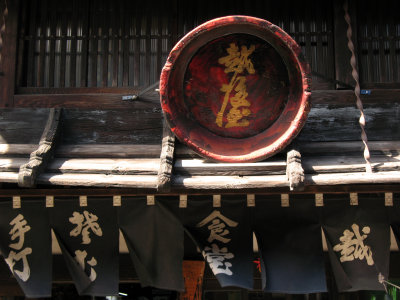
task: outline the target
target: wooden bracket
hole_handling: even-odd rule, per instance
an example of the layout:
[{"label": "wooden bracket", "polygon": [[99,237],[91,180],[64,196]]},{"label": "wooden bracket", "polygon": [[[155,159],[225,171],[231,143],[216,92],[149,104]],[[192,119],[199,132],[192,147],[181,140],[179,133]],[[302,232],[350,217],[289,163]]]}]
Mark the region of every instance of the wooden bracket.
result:
[{"label": "wooden bracket", "polygon": [[163,132],[162,147],[160,157],[160,165],[158,173],[158,177],[157,190],[163,192],[169,192],[171,188],[171,183],[173,168],[174,161],[175,139],[175,135],[173,134],[165,120],[164,119],[163,128]]},{"label": "wooden bracket", "polygon": [[21,187],[35,187],[37,177],[41,174],[53,157],[56,145],[56,140],[58,136],[60,126],[59,126],[61,115],[61,109],[57,108],[51,108],[49,114],[47,122],[40,140],[38,148],[30,154],[30,158],[28,163],[21,165],[19,170],[18,179],[18,185]]},{"label": "wooden bracket", "polygon": [[287,163],[286,174],[289,182],[289,186],[291,191],[300,191],[304,189],[304,169],[302,168],[301,159],[301,155],[299,151],[292,149],[294,150],[290,150],[287,154]]}]

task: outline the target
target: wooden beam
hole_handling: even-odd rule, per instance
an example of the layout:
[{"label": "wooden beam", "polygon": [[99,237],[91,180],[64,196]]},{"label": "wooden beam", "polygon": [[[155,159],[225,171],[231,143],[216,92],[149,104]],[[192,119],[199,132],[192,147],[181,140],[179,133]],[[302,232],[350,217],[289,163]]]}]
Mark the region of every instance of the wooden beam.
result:
[{"label": "wooden beam", "polygon": [[302,166],[301,155],[299,151],[295,149],[291,150],[287,153],[287,158],[286,175],[289,182],[289,187],[291,191],[304,189],[304,170]]},{"label": "wooden beam", "polygon": [[6,19],[6,25],[5,32],[3,38],[3,45],[2,54],[0,82],[0,107],[13,107],[13,99],[15,87],[16,68],[17,48],[19,13],[20,0],[14,0],[12,1],[7,1],[8,9],[8,15]]},{"label": "wooden beam", "polygon": [[[56,150],[56,156],[64,158],[109,158],[113,159],[124,158],[156,158],[160,153],[161,149],[161,145],[153,145],[111,144],[88,144],[78,145],[80,144],[70,145],[64,144],[58,146]],[[182,144],[178,143],[175,148],[176,156],[183,158],[176,160],[175,167],[179,169],[185,168],[189,174],[192,174],[190,170],[192,168],[214,169],[218,172],[218,168],[230,168],[237,169],[236,166],[242,164],[225,164],[208,162],[200,157],[190,149]],[[339,141],[337,142],[313,142],[298,144],[297,146],[303,154],[311,154],[320,153],[327,154],[332,153],[363,152],[363,145],[361,141]],[[0,155],[20,155],[29,154],[37,148],[37,144],[0,144]],[[369,146],[371,151],[400,151],[400,141],[370,141]],[[282,160],[269,160],[250,165],[261,172],[264,168],[270,171],[275,170],[279,172],[280,169],[284,170],[286,163]],[[192,157],[195,159],[184,159],[184,157]],[[244,168],[248,165],[242,165]]]},{"label": "wooden beam", "polygon": [[31,153],[30,157],[29,162],[21,166],[19,170],[18,183],[20,187],[31,187],[35,186],[37,177],[46,167],[53,157],[56,145],[56,141],[59,130],[59,125],[61,113],[61,109],[53,109],[55,108],[49,110],[49,116],[41,138],[40,140],[38,149]]},{"label": "wooden beam", "polygon": [[20,166],[28,162],[29,160],[29,158],[9,157],[1,157],[0,160],[0,172],[7,171],[14,171],[14,172],[19,170]]},{"label": "wooden beam", "polygon": [[[365,161],[362,155],[356,156],[340,155],[338,156],[312,156],[303,158],[302,162],[304,169],[307,174],[334,173],[344,173],[365,172]],[[371,161],[372,169],[376,172],[396,171],[400,171],[400,155],[388,153],[388,155],[373,155]]]},{"label": "wooden beam", "polygon": [[0,182],[9,183],[18,183],[18,172],[0,172]]},{"label": "wooden beam", "polygon": [[[355,106],[356,98],[353,90],[316,90],[312,92],[311,97],[311,101],[313,105],[319,104],[332,105]],[[400,103],[400,89],[369,89],[369,94],[361,95],[361,99],[364,105],[379,105],[396,103]],[[351,71],[350,74],[351,77]]]},{"label": "wooden beam", "polygon": [[400,183],[400,172],[396,171],[390,171],[386,172],[368,173],[364,172],[344,173],[315,174],[305,174],[305,185],[328,185],[332,186],[337,185],[343,185],[366,184],[387,184]]},{"label": "wooden beam", "polygon": [[[59,107],[70,108],[101,109],[137,109],[155,107],[160,107],[159,99],[151,95],[149,98],[141,97],[135,100],[129,101],[123,101],[121,93],[117,93],[117,89],[113,90],[115,93],[101,93],[101,89],[95,93],[76,93],[73,88],[66,90],[64,94],[18,94],[14,96],[14,102],[16,107],[27,107],[31,108],[38,107]],[[311,97],[312,104],[325,104],[348,105],[354,105],[355,101],[354,91],[350,90],[313,90]],[[386,103],[400,102],[400,89],[372,89],[368,95],[360,95],[364,104],[382,104],[383,100]]]},{"label": "wooden beam", "polygon": [[60,157],[73,158],[73,157],[80,158],[86,158],[84,157],[93,158],[145,158],[156,157],[160,155],[161,145],[150,145],[146,144],[144,145],[136,144],[138,145],[126,144],[98,144],[76,145],[68,145],[64,144],[57,147],[56,152],[56,156]]},{"label": "wooden beam", "polygon": [[37,148],[37,144],[0,144],[0,155],[14,155],[12,154],[20,155],[29,154]]},{"label": "wooden beam", "polygon": [[215,175],[232,176],[265,175],[280,175],[285,174],[286,167],[286,163],[284,160],[280,160],[276,158],[265,161],[252,163],[220,163],[210,162],[205,159],[195,158],[193,159],[177,159],[174,165],[175,173],[181,175],[190,175],[194,176],[203,175]]},{"label": "wooden beam", "polygon": [[122,97],[126,95],[116,94],[104,94],[100,93],[88,94],[73,94],[20,94],[14,96],[14,102],[16,107],[54,107],[73,108],[96,109],[137,109],[153,107],[159,107],[159,100],[156,101],[142,98],[134,100],[123,100]]},{"label": "wooden beam", "polygon": [[[360,152],[364,151],[364,144],[360,141],[345,141],[341,142],[339,141],[337,142],[312,142],[308,143],[298,144],[299,150],[303,153],[308,153],[312,154],[317,153],[337,153],[356,152]],[[392,140],[394,141],[369,141],[368,143],[370,151],[396,151],[400,150],[400,141]]]},{"label": "wooden beam", "polygon": [[288,187],[288,183],[286,175],[274,175],[270,176],[173,176],[173,187],[177,188],[211,190],[228,190],[251,189],[265,188]]},{"label": "wooden beam", "polygon": [[171,181],[173,170],[174,161],[175,141],[175,136],[170,129],[166,121],[164,119],[163,128],[163,132],[162,147],[160,157],[160,165],[158,173],[158,177],[157,190],[161,192],[166,192],[170,191],[171,187]]},{"label": "wooden beam", "polygon": [[46,173],[38,176],[37,183],[43,184],[47,184],[65,186],[76,186],[99,187],[120,187],[139,188],[156,189],[157,185],[157,175],[144,175],[140,176],[134,175],[117,175],[95,174],[86,174],[72,173],[64,174]]},{"label": "wooden beam", "polygon": [[[112,158],[74,158],[70,159],[64,158],[56,158],[48,164],[47,170],[56,173],[84,173],[95,174],[102,173],[100,174],[131,175],[155,175],[158,173],[159,165],[159,159],[155,158],[151,159],[139,159],[126,158],[122,159],[120,158],[116,159]],[[1,169],[1,160],[0,158],[0,171]]]}]

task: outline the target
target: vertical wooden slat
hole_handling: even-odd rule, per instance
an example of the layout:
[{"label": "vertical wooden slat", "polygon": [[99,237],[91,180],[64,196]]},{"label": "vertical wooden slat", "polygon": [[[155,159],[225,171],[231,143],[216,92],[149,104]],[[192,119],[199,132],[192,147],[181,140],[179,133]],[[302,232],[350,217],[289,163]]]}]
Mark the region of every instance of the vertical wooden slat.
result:
[{"label": "vertical wooden slat", "polygon": [[50,16],[50,30],[49,61],[49,87],[54,87],[54,81],[55,73],[54,75],[55,65],[55,58],[56,36],[56,32],[57,18],[59,10],[56,8],[57,6],[54,1],[51,1],[50,8],[49,8],[52,12]]},{"label": "vertical wooden slat", "polygon": [[[304,24],[304,30],[303,34],[305,34],[306,52],[307,52],[308,60],[311,66],[311,68],[314,72],[315,68],[314,57],[313,57],[311,41],[311,30],[311,22],[313,21],[313,17],[311,14],[310,7],[306,7],[305,10],[305,18],[300,18],[303,20]],[[298,10],[297,13],[299,12]]]},{"label": "vertical wooden slat", "polygon": [[109,9],[110,9],[108,0],[104,3],[103,12],[103,21],[102,26],[103,26],[102,30],[103,42],[102,65],[103,63],[102,70],[103,74],[102,75],[102,87],[107,87],[108,83],[108,67],[109,45],[109,40],[110,18]]},{"label": "vertical wooden slat", "polygon": [[67,42],[66,44],[67,36],[67,25],[68,27],[67,18],[67,12],[68,10],[67,5],[64,1],[63,6],[63,8],[61,16],[61,49],[60,70],[60,86],[61,88],[65,87],[66,80],[66,48]]},{"label": "vertical wooden slat", "polygon": [[177,2],[177,37],[176,41],[178,41],[181,37],[183,33],[184,23],[184,19],[183,6],[185,5],[185,1],[181,0],[176,0]]},{"label": "vertical wooden slat", "polygon": [[379,43],[379,53],[380,67],[381,65],[378,81],[381,82],[387,82],[387,67],[385,55],[385,41],[387,37],[386,33],[385,32],[385,25],[387,21],[385,22],[384,18],[387,18],[387,14],[384,15],[382,4],[376,1],[374,1],[375,6],[375,10],[374,11],[378,13],[378,20],[377,27],[378,25]]},{"label": "vertical wooden slat", "polygon": [[391,12],[389,16],[389,63],[391,67],[391,74],[390,74],[392,83],[393,82],[398,82],[400,78],[398,78],[397,74],[396,69],[399,70],[400,68],[399,66],[400,62],[396,62],[395,43],[395,39],[396,35],[395,28],[396,25],[393,12],[397,12],[399,10],[396,10],[395,3],[399,4],[398,3],[398,1],[394,0],[396,1],[391,1],[389,11]]},{"label": "vertical wooden slat", "polygon": [[91,6],[90,15],[90,41],[91,45],[90,49],[90,53],[91,68],[89,72],[90,82],[90,86],[92,87],[96,87],[97,85],[97,66],[98,44],[98,36],[99,32],[98,23],[98,6],[97,1],[93,1]]},{"label": "vertical wooden slat", "polygon": [[36,32],[36,23],[37,9],[38,3],[37,5],[37,0],[32,0],[30,3],[30,14],[29,35],[28,51],[27,68],[27,84],[28,88],[33,86],[34,71],[34,52],[35,46]]},{"label": "vertical wooden slat", "polygon": [[82,25],[82,42],[81,63],[81,67],[80,65],[81,71],[80,86],[83,87],[87,87],[88,85],[88,58],[89,36],[89,26],[90,22],[89,21],[90,17],[89,10],[90,6],[89,1],[79,1],[82,5],[83,24]]},{"label": "vertical wooden slat", "polygon": [[[129,84],[129,47],[130,41],[128,37],[129,37],[130,29],[130,24],[129,19],[130,21],[129,12],[132,10],[128,9],[124,9],[122,12],[124,17],[123,37],[123,86],[128,86]],[[131,4],[131,2],[129,1],[125,1],[124,4],[127,8],[127,4]]]},{"label": "vertical wooden slat", "polygon": [[8,16],[6,22],[6,28],[3,37],[2,60],[2,70],[3,74],[0,78],[0,107],[9,107],[13,106],[13,99],[15,87],[15,73],[16,59],[18,24],[18,15],[19,6],[20,0],[15,0],[13,1],[8,1]]},{"label": "vertical wooden slat", "polygon": [[77,47],[78,40],[77,36],[78,16],[78,12],[77,1],[75,0],[72,4],[72,13],[71,34],[71,43],[70,64],[70,86],[72,87],[76,87],[77,83],[76,82],[76,69]]},{"label": "vertical wooden slat", "polygon": [[145,72],[144,76],[145,86],[149,86],[150,84],[151,56],[151,29],[152,23],[153,11],[150,5],[146,4],[146,23],[145,36],[146,40],[145,45]]},{"label": "vertical wooden slat", "polygon": [[141,6],[142,5],[137,5],[135,12],[135,30],[134,51],[134,85],[139,87],[140,83],[140,55],[141,27],[142,21],[141,23],[142,18],[141,13],[142,15]]},{"label": "vertical wooden slat", "polygon": [[18,87],[22,86],[26,84],[26,72],[22,71],[24,70],[25,57],[24,56],[26,44],[26,30],[28,26],[27,27],[26,21],[27,23],[28,7],[28,2],[27,4],[26,1],[21,3],[21,12],[20,27],[19,29],[20,33],[18,46],[17,71],[16,84]]},{"label": "vertical wooden slat", "polygon": [[[333,23],[333,15],[334,10],[333,5],[333,1],[329,1],[328,12],[327,14],[326,12],[327,20],[327,28],[326,26],[327,34],[327,43],[328,41],[327,50],[327,55],[329,59],[330,57],[330,62],[327,66],[327,72],[328,78],[335,78],[334,69],[334,56],[335,58],[334,51],[333,29],[332,25]],[[335,87],[332,82],[330,88],[334,89]]]},{"label": "vertical wooden slat", "polygon": [[117,18],[119,3],[121,7],[121,1],[114,1],[112,5],[113,5],[113,11],[111,15],[112,21],[112,44],[113,42],[112,49],[112,78],[111,83],[112,87],[116,87],[118,84],[118,74],[119,52],[119,29],[117,21]]},{"label": "vertical wooden slat", "polygon": [[[336,72],[335,77],[336,80],[350,85],[354,85],[354,80],[352,77],[352,69],[350,63],[351,53],[348,48],[347,44],[348,42],[346,33],[347,31],[347,24],[344,18],[343,0],[338,1],[334,1],[334,36],[335,44],[334,42],[335,56],[335,68]],[[351,17],[353,17],[352,10],[349,11]]]},{"label": "vertical wooden slat", "polygon": [[162,34],[163,36],[163,15],[162,10],[167,9],[164,4],[160,4],[160,6],[162,6],[157,9],[157,29],[158,27],[157,34],[157,39],[156,64],[156,74],[157,78],[160,75],[161,71],[162,47],[162,43],[163,39]]},{"label": "vertical wooden slat", "polygon": [[[375,25],[373,18],[369,17],[365,18],[367,19],[366,23],[368,30],[366,36],[368,40],[368,55],[367,59],[368,63],[368,77],[367,82],[372,82],[375,80],[376,76],[376,71],[374,71],[378,69],[378,64],[379,62],[375,60],[374,47],[373,43],[376,38],[374,27]],[[362,83],[366,82],[362,79]],[[368,4],[368,2],[363,4],[362,5]],[[369,9],[371,9],[371,6],[369,6]],[[367,10],[368,12],[368,7]]]},{"label": "vertical wooden slat", "polygon": [[322,24],[325,14],[323,10],[322,9],[322,2],[317,2],[315,6],[314,15],[316,19],[316,33],[315,31],[316,37],[316,63],[314,67],[314,70],[325,75],[326,73],[326,66],[329,65],[329,62],[324,63],[324,59],[329,59],[332,57],[324,57],[322,37],[322,35],[326,34],[328,34],[323,32]]},{"label": "vertical wooden slat", "polygon": [[47,0],[41,0],[40,21],[40,35],[38,38],[40,44],[39,49],[39,62],[37,68],[37,82],[36,86],[41,87],[45,86],[44,85],[45,63],[45,58],[46,54],[45,52],[46,40],[46,36],[47,8]]},{"label": "vertical wooden slat", "polygon": [[173,0],[171,4],[172,14],[168,14],[168,31],[166,31],[170,34],[171,38],[168,38],[167,46],[169,52],[178,40],[177,35],[178,37],[178,25],[179,21],[178,8],[178,0]]}]

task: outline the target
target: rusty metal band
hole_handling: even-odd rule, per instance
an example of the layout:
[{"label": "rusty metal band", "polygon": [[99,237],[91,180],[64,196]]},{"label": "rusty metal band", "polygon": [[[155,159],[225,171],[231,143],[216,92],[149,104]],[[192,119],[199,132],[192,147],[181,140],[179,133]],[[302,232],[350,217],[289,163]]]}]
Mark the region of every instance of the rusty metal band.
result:
[{"label": "rusty metal band", "polygon": [[343,7],[345,14],[344,18],[348,26],[347,32],[348,44],[348,48],[351,52],[351,57],[350,62],[352,69],[352,76],[355,81],[355,86],[354,91],[356,98],[356,105],[360,112],[359,124],[361,129],[361,138],[364,145],[364,157],[366,164],[366,172],[371,173],[372,171],[371,163],[370,158],[370,153],[368,145],[368,140],[365,128],[366,121],[363,109],[363,104],[360,97],[360,91],[359,76],[357,68],[356,60],[355,49],[352,39],[352,32],[351,19],[348,10],[348,1],[346,0],[344,3]]},{"label": "rusty metal band", "polygon": [[7,0],[4,0],[4,10],[2,16],[2,21],[0,29],[0,72],[1,74],[2,66],[2,59],[3,41],[3,37],[5,33],[6,25],[6,19],[8,15],[8,11]]}]

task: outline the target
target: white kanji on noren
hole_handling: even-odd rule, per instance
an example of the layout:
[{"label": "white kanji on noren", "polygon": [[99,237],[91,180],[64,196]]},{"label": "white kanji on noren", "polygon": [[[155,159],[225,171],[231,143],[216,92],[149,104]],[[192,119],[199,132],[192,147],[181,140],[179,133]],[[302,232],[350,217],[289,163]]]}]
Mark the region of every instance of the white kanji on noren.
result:
[{"label": "white kanji on noren", "polygon": [[[80,250],[76,250],[75,253],[75,259],[83,270],[85,270],[85,264],[86,264],[85,260],[87,256],[87,252],[84,250],[85,251]],[[91,259],[87,261],[87,263],[90,267],[90,273],[89,278],[92,282],[97,278],[97,274],[94,269],[93,267],[97,265],[97,261],[93,256]]]},{"label": "white kanji on noren", "polygon": [[209,264],[211,269],[215,275],[220,274],[232,275],[233,274],[230,268],[233,265],[229,262],[225,262],[225,260],[234,258],[234,254],[229,252],[227,248],[226,247],[220,248],[214,242],[209,248],[207,245],[202,253],[203,255],[206,259]]},{"label": "white kanji on noren", "polygon": [[221,214],[219,210],[214,210],[211,214],[196,225],[196,227],[202,227],[210,223],[212,223],[207,227],[210,231],[210,235],[207,241],[211,243],[212,241],[217,240],[223,243],[227,243],[232,239],[225,237],[231,232],[225,227],[237,227],[238,223],[229,219]]},{"label": "white kanji on noren", "polygon": [[69,218],[70,223],[76,224],[76,227],[70,232],[70,236],[77,236],[82,234],[82,244],[90,244],[91,240],[89,236],[90,232],[89,229],[98,236],[102,236],[102,230],[98,223],[98,217],[95,215],[85,210],[82,214],[78,212],[73,212],[73,216]]},{"label": "white kanji on noren", "polygon": [[[10,248],[15,249],[10,251],[8,256],[5,260],[9,267],[12,272],[19,277],[22,281],[26,282],[30,277],[30,269],[28,261],[27,256],[32,253],[32,248],[28,247],[22,249],[24,245],[25,239],[25,234],[32,229],[30,227],[22,214],[18,214],[9,224],[13,226],[9,233],[11,237],[11,242],[17,239],[19,240],[15,243],[8,244]],[[14,269],[16,262],[21,261],[22,259],[22,271]],[[13,251],[15,250],[20,252]]]},{"label": "white kanji on noren", "polygon": [[372,266],[374,263],[372,256],[373,254],[370,246],[366,245],[364,242],[368,236],[371,231],[369,225],[362,228],[362,234],[360,233],[360,229],[357,224],[353,224],[351,227],[352,230],[344,229],[343,236],[339,237],[340,243],[334,246],[333,250],[341,253],[340,261],[343,262],[354,261],[354,259],[364,260],[365,259],[368,265]]}]

